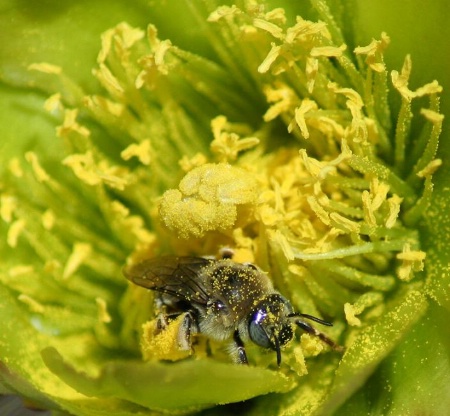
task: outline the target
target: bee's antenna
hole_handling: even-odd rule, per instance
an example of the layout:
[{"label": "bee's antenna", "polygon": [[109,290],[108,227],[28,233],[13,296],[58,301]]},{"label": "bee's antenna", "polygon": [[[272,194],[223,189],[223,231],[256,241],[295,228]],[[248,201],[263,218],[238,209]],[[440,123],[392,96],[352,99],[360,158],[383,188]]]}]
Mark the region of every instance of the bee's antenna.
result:
[{"label": "bee's antenna", "polygon": [[296,313],[292,313],[288,315],[288,318],[293,318],[300,317],[308,319],[326,326],[333,326],[333,324],[329,322],[323,320],[314,316],[307,314]]}]

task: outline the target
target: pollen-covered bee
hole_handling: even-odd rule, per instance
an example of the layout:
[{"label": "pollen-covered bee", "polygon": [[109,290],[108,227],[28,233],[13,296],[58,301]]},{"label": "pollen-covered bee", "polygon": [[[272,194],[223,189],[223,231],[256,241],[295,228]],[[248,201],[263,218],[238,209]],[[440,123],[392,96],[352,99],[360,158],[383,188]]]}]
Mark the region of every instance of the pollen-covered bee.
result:
[{"label": "pollen-covered bee", "polygon": [[199,257],[184,257],[166,256],[149,259],[137,264],[125,267],[124,272],[125,277],[137,285],[158,292],[157,305],[162,312],[158,321],[160,327],[164,328],[170,320],[183,315],[178,337],[180,349],[190,350],[192,346],[192,335],[200,333],[216,341],[231,341],[231,349],[235,362],[244,364],[248,363],[244,342],[250,340],[259,346],[276,351],[278,367],[281,362],[281,347],[293,338],[293,324],[297,325],[308,333],[316,336],[336,350],[341,348],[324,334],[313,327],[305,320],[311,320],[330,327],[332,324],[310,315],[295,312],[289,301],[274,289],[269,277],[260,269],[252,263],[237,263],[232,260],[229,252],[221,260]]}]

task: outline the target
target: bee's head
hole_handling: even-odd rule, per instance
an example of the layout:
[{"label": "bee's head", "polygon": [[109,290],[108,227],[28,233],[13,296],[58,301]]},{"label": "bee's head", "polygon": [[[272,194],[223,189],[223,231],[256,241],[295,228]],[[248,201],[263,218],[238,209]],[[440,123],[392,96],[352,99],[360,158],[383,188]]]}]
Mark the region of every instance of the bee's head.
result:
[{"label": "bee's head", "polygon": [[292,321],[288,318],[294,313],[292,307],[289,301],[279,294],[275,293],[267,296],[260,301],[256,306],[250,317],[248,325],[249,335],[250,339],[256,344],[262,347],[274,350],[277,354],[277,362],[279,366],[281,362],[281,352],[280,347],[290,341],[293,337]]},{"label": "bee's head", "polygon": [[278,293],[274,293],[265,297],[257,304],[250,316],[248,325],[249,337],[256,344],[262,347],[271,349],[277,352],[277,363],[280,367],[281,359],[281,346],[290,341],[293,337],[293,329],[292,325],[295,324],[306,332],[317,337],[337,351],[344,351],[344,348],[338,345],[324,334],[309,324],[305,319],[313,321],[326,326],[332,326],[332,324],[314,316],[306,314],[293,312],[293,309],[289,301]]}]

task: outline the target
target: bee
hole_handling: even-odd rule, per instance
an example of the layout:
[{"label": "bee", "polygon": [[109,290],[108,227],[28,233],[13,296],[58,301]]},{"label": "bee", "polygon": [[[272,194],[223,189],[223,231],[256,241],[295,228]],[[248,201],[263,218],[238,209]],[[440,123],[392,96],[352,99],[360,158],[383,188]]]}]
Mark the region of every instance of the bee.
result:
[{"label": "bee", "polygon": [[185,350],[192,350],[192,335],[202,334],[211,339],[219,342],[230,341],[230,351],[236,363],[248,364],[244,342],[251,341],[261,347],[275,351],[279,367],[281,363],[281,348],[294,337],[294,324],[310,334],[317,337],[336,350],[342,350],[340,346],[310,324],[307,320],[328,326],[333,324],[311,315],[295,312],[290,302],[274,288],[267,274],[253,263],[237,263],[232,260],[232,252],[226,252],[220,260],[207,257],[187,257],[165,256],[148,259],[136,264],[125,267],[123,272],[126,278],[137,285],[157,292],[156,303],[161,312],[158,319],[158,327],[163,330],[170,321],[183,315],[177,339],[179,348]]}]

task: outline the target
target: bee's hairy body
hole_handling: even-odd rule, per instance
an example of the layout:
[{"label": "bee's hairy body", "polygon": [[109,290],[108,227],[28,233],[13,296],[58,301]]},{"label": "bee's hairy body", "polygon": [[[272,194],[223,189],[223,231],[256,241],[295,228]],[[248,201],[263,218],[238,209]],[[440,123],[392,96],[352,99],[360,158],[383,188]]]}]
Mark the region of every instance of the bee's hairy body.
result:
[{"label": "bee's hairy body", "polygon": [[316,335],[332,346],[337,346],[323,334],[299,318],[304,317],[325,324],[329,324],[317,318],[294,313],[291,304],[275,290],[268,276],[255,265],[248,263],[237,263],[228,258],[217,260],[212,258],[163,256],[147,260],[125,268],[124,273],[129,280],[138,285],[158,292],[157,305],[163,312],[162,321],[167,321],[166,317],[184,314],[184,321],[178,337],[179,346],[186,349],[191,347],[191,336],[197,332],[217,341],[232,340],[230,351],[237,363],[248,363],[244,343],[250,340],[259,345],[276,351],[278,365],[281,360],[280,347],[292,339],[293,335],[292,325],[295,323],[311,334]]}]

